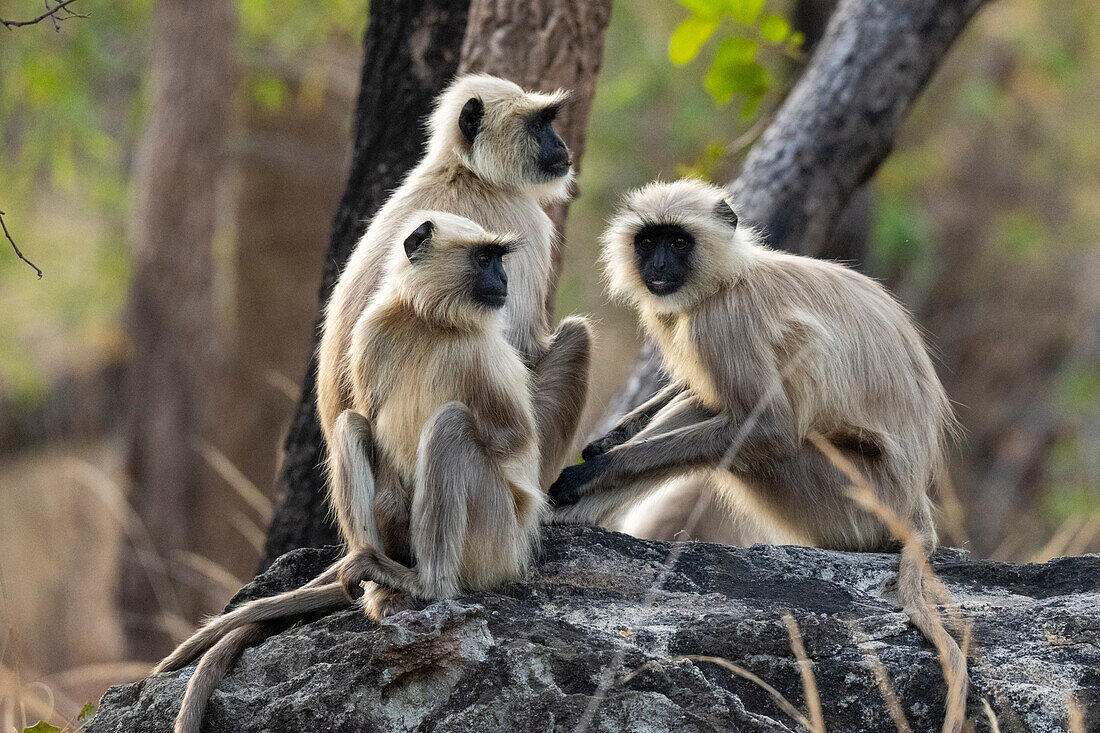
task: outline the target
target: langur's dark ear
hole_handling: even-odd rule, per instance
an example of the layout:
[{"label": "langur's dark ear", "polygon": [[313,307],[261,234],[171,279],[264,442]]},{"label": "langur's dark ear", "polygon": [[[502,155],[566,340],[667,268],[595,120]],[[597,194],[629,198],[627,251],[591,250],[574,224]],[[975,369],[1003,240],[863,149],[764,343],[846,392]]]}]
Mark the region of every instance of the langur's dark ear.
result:
[{"label": "langur's dark ear", "polygon": [[469,145],[472,145],[480,129],[484,112],[484,106],[481,100],[475,97],[468,100],[463,107],[459,115],[458,124],[460,130]]},{"label": "langur's dark ear", "polygon": [[407,237],[404,243],[404,248],[408,258],[411,262],[415,262],[418,257],[424,253],[424,246],[430,239],[434,230],[434,225],[430,220],[423,223]]},{"label": "langur's dark ear", "polygon": [[714,213],[717,218],[730,226],[736,228],[738,223],[738,217],[737,215],[727,200],[723,198],[715,205]]}]

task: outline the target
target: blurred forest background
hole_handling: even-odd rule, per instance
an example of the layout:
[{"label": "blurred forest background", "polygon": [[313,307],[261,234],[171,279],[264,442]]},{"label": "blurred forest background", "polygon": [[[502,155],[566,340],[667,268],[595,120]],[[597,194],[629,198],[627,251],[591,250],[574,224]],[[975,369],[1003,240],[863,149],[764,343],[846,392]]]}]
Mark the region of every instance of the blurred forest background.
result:
[{"label": "blurred forest background", "polygon": [[[0,210],[11,235],[44,278],[0,244],[0,733],[41,717],[70,718],[111,683],[140,677],[148,668],[125,642],[126,630],[157,626],[180,636],[201,612],[217,612],[255,569],[272,510],[279,452],[308,357],[323,256],[349,164],[351,115],[358,89],[366,0],[242,0],[228,5],[230,16],[199,29],[195,43],[229,50],[229,75],[190,105],[197,116],[227,104],[228,129],[213,123],[205,184],[209,205],[197,225],[211,228],[210,252],[178,251],[181,270],[143,270],[138,199],[173,190],[141,163],[148,125],[154,2],[78,3],[71,9],[89,16],[0,31]],[[887,283],[924,324],[966,431],[952,458],[952,486],[940,492],[943,540],[987,557],[1027,561],[1100,550],[1100,34],[1100,6],[1092,0],[997,0],[970,23],[905,123],[893,154],[847,213],[843,238],[821,256],[842,257]],[[639,342],[631,314],[607,303],[594,264],[603,221],[624,191],[655,178],[693,174],[728,182],[793,81],[820,26],[822,0],[769,0],[744,23],[729,17],[716,29],[683,24],[701,0],[616,1],[588,128],[579,199],[571,207],[557,313],[593,313],[599,320],[591,426],[630,371]],[[171,437],[202,495],[177,506],[209,514],[208,530],[186,550],[156,558],[157,533],[126,499],[136,471],[128,420],[135,406],[173,392],[176,378],[199,383],[201,430]],[[189,373],[136,345],[148,340],[150,297],[183,304],[191,287],[203,292],[209,311],[187,314],[197,330],[185,334]],[[171,568],[174,583],[153,589],[164,611],[159,618],[137,618],[117,611],[119,559],[123,547]],[[42,6],[20,0],[0,0],[0,19],[34,17]],[[149,387],[135,396],[133,379]]]}]

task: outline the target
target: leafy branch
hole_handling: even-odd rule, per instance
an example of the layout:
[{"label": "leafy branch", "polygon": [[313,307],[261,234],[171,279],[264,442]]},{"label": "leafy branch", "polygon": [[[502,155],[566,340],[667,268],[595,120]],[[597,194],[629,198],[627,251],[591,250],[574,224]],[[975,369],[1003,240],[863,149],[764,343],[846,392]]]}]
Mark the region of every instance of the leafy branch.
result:
[{"label": "leafy branch", "polygon": [[30,20],[24,21],[14,21],[0,18],[0,25],[4,26],[10,30],[14,28],[32,25],[36,24],[48,18],[52,21],[56,32],[60,30],[59,21],[75,17],[85,18],[89,16],[78,14],[67,7],[78,0],[64,0],[50,9],[49,0],[45,0],[46,12]]},{"label": "leafy branch", "polygon": [[23,255],[10,234],[3,220],[4,212],[0,210],[0,228],[2,228],[4,236],[8,239],[18,258],[23,261],[36,271],[39,280],[43,277],[43,271]]},{"label": "leafy branch", "polygon": [[717,104],[726,105],[738,94],[742,95],[741,115],[746,121],[755,116],[760,103],[772,84],[770,75],[757,58],[761,48],[773,47],[786,54],[797,56],[803,40],[802,34],[792,29],[790,23],[782,16],[764,12],[765,0],[678,0],[693,13],[676,28],[669,41],[669,57],[674,65],[685,65],[697,57],[704,46],[715,34],[724,20],[731,21],[737,31],[719,44],[704,80],[705,88]]}]

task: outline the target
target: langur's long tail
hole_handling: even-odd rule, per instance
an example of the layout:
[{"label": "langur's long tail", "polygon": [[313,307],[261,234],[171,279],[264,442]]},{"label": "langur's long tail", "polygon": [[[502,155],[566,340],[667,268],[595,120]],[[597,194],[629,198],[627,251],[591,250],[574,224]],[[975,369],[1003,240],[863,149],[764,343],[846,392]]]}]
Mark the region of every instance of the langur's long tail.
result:
[{"label": "langur's long tail", "polygon": [[969,684],[966,657],[956,641],[946,629],[935,603],[930,599],[923,568],[927,565],[927,554],[919,541],[909,541],[903,547],[899,566],[898,595],[904,610],[912,622],[936,648],[947,684],[945,715],[942,733],[960,733],[966,716],[966,707]]},{"label": "langur's long tail", "polygon": [[220,616],[211,619],[180,645],[154,668],[153,674],[177,670],[187,665],[213,647],[229,632],[245,625],[297,616],[315,612],[336,610],[352,604],[338,580],[339,564],[334,564],[311,582],[300,588],[273,596],[255,600]]},{"label": "langur's long tail", "polygon": [[188,682],[180,710],[175,720],[174,733],[200,733],[205,710],[214,690],[221,681],[243,649],[264,640],[284,625],[267,622],[255,622],[230,629],[204,654]]}]

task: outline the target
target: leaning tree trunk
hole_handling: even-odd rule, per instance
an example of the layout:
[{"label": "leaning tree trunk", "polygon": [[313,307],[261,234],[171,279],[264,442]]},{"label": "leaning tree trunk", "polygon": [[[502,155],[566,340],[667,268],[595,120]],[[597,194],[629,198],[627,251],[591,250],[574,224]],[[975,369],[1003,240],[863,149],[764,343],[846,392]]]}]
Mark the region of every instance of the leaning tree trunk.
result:
[{"label": "leaning tree trunk", "polygon": [[163,567],[180,551],[204,546],[204,529],[213,510],[198,468],[201,462],[190,446],[195,438],[209,436],[221,367],[224,347],[216,328],[212,247],[216,206],[214,188],[223,160],[233,86],[234,15],[228,0],[161,0],[155,5],[151,64],[152,92],[150,116],[134,162],[133,189],[137,196],[131,232],[134,266],[127,322],[132,346],[127,464],[131,482],[130,501],[149,538],[140,548],[126,548],[121,559],[119,599],[131,660],[159,657],[170,641],[163,628],[166,619],[182,617],[194,622],[203,610],[197,601],[185,606],[178,600],[192,594],[175,594]]},{"label": "leaning tree trunk", "polygon": [[[776,118],[750,152],[739,177],[729,187],[742,219],[762,229],[770,246],[798,253],[820,254],[837,226],[838,218],[856,190],[871,177],[889,153],[901,121],[960,32],[985,0],[840,0],[807,69],[781,107]],[[622,414],[650,397],[664,382],[652,347],[645,348],[625,391],[615,398],[599,427],[605,428]]]},{"label": "leaning tree trunk", "polygon": [[[570,88],[576,91],[574,103],[562,113],[561,129],[578,165],[583,146],[584,125],[591,102],[602,55],[602,37],[610,16],[610,0],[512,3],[475,0],[468,4],[451,2],[394,3],[374,1],[371,6],[371,20],[367,33],[362,94],[357,112],[357,128],[352,176],[337,218],[321,293],[321,303],[326,302],[340,270],[371,216],[421,154],[424,142],[421,121],[435,96],[456,71],[494,73],[532,88]],[[323,442],[315,408],[316,359],[312,360],[297,413],[288,437],[282,480],[285,498],[269,532],[262,569],[289,549],[335,543],[338,537],[324,497]],[[558,212],[559,229],[566,211]]]},{"label": "leaning tree trunk", "polygon": [[[355,109],[352,169],[336,215],[320,288],[320,303],[323,308],[348,257],[365,230],[369,220],[420,157],[425,143],[423,120],[433,100],[457,71],[470,0],[371,0],[364,42],[364,57],[359,98]],[[287,437],[280,479],[282,502],[268,533],[261,570],[281,554],[294,548],[338,543],[338,532],[329,518],[325,491],[323,439],[316,411],[317,354],[313,355],[307,368],[299,403]]]},{"label": "leaning tree trunk", "polygon": [[[553,90],[559,88],[573,91],[572,100],[561,112],[554,126],[570,148],[574,168],[578,175],[584,150],[586,121],[591,107],[603,54],[604,36],[611,17],[611,0],[528,0],[524,2],[505,0],[472,0],[459,71],[487,73],[509,79],[528,89]],[[559,232],[552,255],[552,276],[547,308],[551,310],[564,253],[563,238],[568,203],[554,205],[548,210]]]}]

